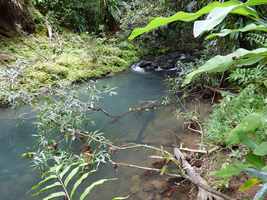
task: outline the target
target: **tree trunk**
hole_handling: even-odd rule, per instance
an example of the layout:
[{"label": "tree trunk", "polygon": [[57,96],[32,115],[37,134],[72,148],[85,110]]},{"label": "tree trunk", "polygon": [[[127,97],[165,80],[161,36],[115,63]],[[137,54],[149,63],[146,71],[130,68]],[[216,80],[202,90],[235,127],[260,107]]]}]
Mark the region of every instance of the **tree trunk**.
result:
[{"label": "tree trunk", "polygon": [[19,32],[25,32],[30,33],[34,32],[35,28],[34,22],[29,9],[31,5],[32,7],[30,0],[0,0],[0,35],[8,37],[10,37],[15,35]]}]

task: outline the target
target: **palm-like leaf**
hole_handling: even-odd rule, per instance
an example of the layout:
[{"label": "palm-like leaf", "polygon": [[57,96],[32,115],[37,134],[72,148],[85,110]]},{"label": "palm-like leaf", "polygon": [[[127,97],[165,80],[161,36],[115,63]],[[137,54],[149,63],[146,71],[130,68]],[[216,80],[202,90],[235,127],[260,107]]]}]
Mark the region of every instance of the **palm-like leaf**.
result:
[{"label": "palm-like leaf", "polygon": [[[32,190],[37,191],[32,195],[39,195],[45,192],[51,192],[47,196],[42,199],[45,200],[55,199],[64,196],[64,198],[68,200],[72,200],[77,189],[91,174],[95,172],[95,170],[83,173],[82,168],[86,165],[84,164],[74,163],[66,166],[60,165],[53,167],[51,167],[49,171],[45,174],[46,178],[45,178],[37,184],[32,187]],[[89,195],[94,188],[98,186],[103,184],[108,181],[114,180],[116,179],[102,179],[93,183],[87,187],[81,195],[79,199],[83,200]],[[69,193],[68,188],[72,188],[70,194]],[[81,172],[81,176],[77,175]],[[56,191],[55,193],[55,189],[59,189]],[[71,186],[72,181],[73,185]]]}]

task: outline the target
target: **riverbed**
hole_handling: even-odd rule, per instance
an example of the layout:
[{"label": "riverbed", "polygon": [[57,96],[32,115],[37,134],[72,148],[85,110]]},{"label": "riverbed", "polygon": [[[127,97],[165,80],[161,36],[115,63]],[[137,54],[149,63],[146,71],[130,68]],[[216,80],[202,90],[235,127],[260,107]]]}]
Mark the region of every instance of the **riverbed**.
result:
[{"label": "riverbed", "polygon": [[[34,124],[35,120],[35,116],[30,107],[25,106],[18,109],[0,109],[0,116],[0,200],[36,200],[40,197],[32,197],[29,192],[32,185],[38,181],[37,174],[33,170],[29,161],[22,158],[21,154],[31,150],[34,144],[34,135],[36,131]],[[156,146],[163,146],[171,149],[183,134],[183,120],[176,117],[175,112],[176,108],[173,106],[165,106],[155,110],[148,110],[144,112],[134,112],[129,114],[115,122],[111,122],[110,118],[102,113],[97,113],[94,117],[95,125],[92,129],[103,131],[108,139],[117,144],[122,144],[131,142],[148,144]],[[110,113],[115,115],[127,112],[129,108],[144,102],[160,100],[167,95],[167,89],[164,83],[164,78],[160,75],[154,73],[142,74],[138,74],[131,71],[127,71],[116,75],[99,80],[97,84],[100,88],[108,86],[116,88],[117,95],[113,96],[107,96],[101,100],[101,106]],[[130,195],[129,199],[136,200],[165,199],[163,188],[167,188],[168,178],[156,176],[151,177],[146,176],[142,170],[127,168],[119,168],[115,170],[111,165],[100,166],[100,169],[88,182],[101,178],[111,178],[116,177],[118,180],[104,185],[94,190],[88,199],[93,200],[108,200],[115,196],[125,196]],[[112,158],[117,161],[137,164],[150,167],[152,162],[148,157],[152,152],[141,150],[132,150],[117,152]],[[177,199],[177,195],[181,199],[187,199],[186,193],[179,193],[174,196],[167,199]],[[87,94],[83,92],[83,86],[81,85],[79,92],[82,98],[86,98]],[[22,115],[25,120],[20,120]],[[24,116],[23,113],[29,113]]]}]

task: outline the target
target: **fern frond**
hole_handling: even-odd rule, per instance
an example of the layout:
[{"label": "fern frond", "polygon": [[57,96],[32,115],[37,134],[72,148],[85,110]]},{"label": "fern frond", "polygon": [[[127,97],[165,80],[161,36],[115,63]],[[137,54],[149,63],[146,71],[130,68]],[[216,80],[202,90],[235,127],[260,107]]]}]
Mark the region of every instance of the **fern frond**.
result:
[{"label": "fern frond", "polygon": [[55,192],[57,193],[53,193],[42,199],[45,200],[49,200],[54,199],[60,197],[65,197],[65,193],[63,192]]},{"label": "fern frond", "polygon": [[71,192],[71,196],[70,197],[72,198],[77,189],[84,180],[90,175],[95,172],[96,172],[96,170],[92,170],[92,171],[86,173],[81,176],[75,183],[73,187]]},{"label": "fern frond", "polygon": [[[55,199],[62,196],[67,200],[72,200],[76,191],[79,187],[90,175],[97,170],[92,170],[88,172],[84,171],[84,167],[87,166],[87,163],[80,163],[76,162],[68,165],[66,164],[60,164],[50,168],[45,174],[46,178],[37,184],[32,187],[32,190],[39,190],[33,194],[35,196],[43,194],[45,192],[49,192],[51,193],[42,200]],[[98,186],[103,184],[108,181],[114,180],[116,179],[102,179],[93,183],[87,187],[81,195],[79,199],[83,200],[89,195],[94,188]],[[58,188],[57,192],[54,192],[54,188]],[[82,176],[77,176],[79,172]],[[72,190],[69,192],[69,188]]]},{"label": "fern frond", "polygon": [[105,183],[105,182],[110,181],[116,180],[116,178],[112,178],[114,179],[102,179],[97,181],[93,183],[85,189],[83,193],[81,195],[80,200],[85,200],[85,199],[91,192],[94,188]]}]

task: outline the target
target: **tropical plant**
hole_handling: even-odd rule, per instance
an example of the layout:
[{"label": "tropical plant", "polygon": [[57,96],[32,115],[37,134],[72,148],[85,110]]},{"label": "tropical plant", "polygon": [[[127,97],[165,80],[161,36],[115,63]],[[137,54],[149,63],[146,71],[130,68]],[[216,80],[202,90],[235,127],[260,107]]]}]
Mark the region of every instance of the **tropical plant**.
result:
[{"label": "tropical plant", "polygon": [[[263,184],[261,188],[254,197],[255,200],[263,199],[267,191],[266,166],[264,160],[267,155],[266,144],[266,108],[265,104],[266,78],[264,75],[267,62],[267,50],[264,46],[263,38],[261,32],[267,32],[267,24],[265,20],[260,18],[256,10],[253,6],[267,4],[267,0],[249,0],[244,3],[237,1],[227,1],[223,3],[217,2],[212,2],[195,13],[179,12],[170,17],[164,18],[156,18],[150,22],[146,27],[135,29],[128,39],[133,39],[138,36],[159,27],[175,21],[193,21],[205,14],[208,14],[207,19],[195,21],[193,33],[195,37],[202,35],[206,32],[212,31],[230,14],[237,14],[247,18],[247,24],[243,27],[235,29],[223,29],[216,33],[211,33],[206,39],[211,39],[219,37],[224,37],[234,33],[241,33],[250,34],[252,31],[261,36],[254,40],[260,47],[249,50],[240,48],[229,54],[224,56],[218,55],[209,60],[197,69],[187,74],[183,82],[183,87],[189,84],[202,74],[221,73],[227,71],[230,75],[230,81],[237,82],[242,85],[248,84],[238,97],[226,95],[225,98],[213,114],[214,119],[207,123],[216,122],[212,126],[217,132],[216,140],[221,133],[222,141],[229,145],[241,145],[245,146],[246,157],[244,161],[228,165],[214,174],[221,177],[230,177],[244,172],[253,177],[239,188],[243,191],[255,185]],[[247,94],[255,92],[252,96]]]},{"label": "tropical plant", "polygon": [[48,15],[50,19],[54,22],[72,29],[79,32],[90,31],[99,31],[100,25],[104,24],[108,26],[114,18],[114,20],[112,23],[118,23],[120,18],[121,12],[122,0],[96,0],[92,1],[84,0],[39,0],[34,0],[34,4],[44,15]]},{"label": "tropical plant", "polygon": [[[62,197],[67,200],[71,200],[74,199],[76,192],[78,188],[91,174],[95,172],[95,170],[88,171],[88,163],[83,163],[75,162],[70,164],[64,163],[66,164],[58,164],[52,167],[46,172],[44,174],[44,179],[31,188],[35,192],[34,196],[40,195],[46,192],[48,195],[42,198],[45,200],[55,199],[59,197]],[[84,200],[91,192],[94,188],[105,183],[105,182],[110,181],[117,180],[113,178],[114,179],[101,179],[94,182],[87,186],[82,193],[79,193],[79,199]]]}]

